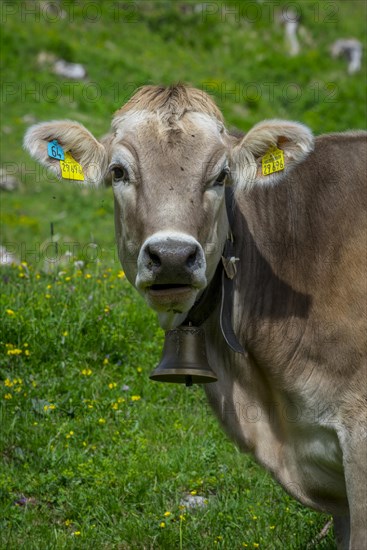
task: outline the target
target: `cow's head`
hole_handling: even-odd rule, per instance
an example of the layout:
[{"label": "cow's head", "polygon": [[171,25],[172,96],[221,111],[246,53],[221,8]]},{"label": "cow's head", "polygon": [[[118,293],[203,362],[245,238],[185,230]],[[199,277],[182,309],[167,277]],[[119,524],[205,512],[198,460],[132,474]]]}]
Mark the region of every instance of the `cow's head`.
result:
[{"label": "cow's head", "polygon": [[[158,313],[161,325],[165,328],[176,326],[182,322],[202,291],[212,279],[221,256],[228,229],[224,197],[224,185],[236,185],[238,193],[254,185],[275,184],[296,164],[302,161],[313,147],[313,140],[310,130],[297,123],[274,120],[259,123],[242,138],[233,138],[225,128],[221,113],[208,95],[198,90],[180,85],[168,88],[149,86],[142,88],[114,116],[110,134],[100,142],[81,124],[70,121],[56,121],[38,124],[30,128],[26,134],[24,143],[31,155],[60,176],[60,161],[49,157],[47,150],[48,143],[55,139],[83,168],[85,176],[84,183],[98,185],[111,172],[115,201],[115,225],[119,256],[127,278],[145,298],[148,304]],[[285,170],[268,176],[262,176],[261,166],[263,156],[275,145],[284,151]]]}]

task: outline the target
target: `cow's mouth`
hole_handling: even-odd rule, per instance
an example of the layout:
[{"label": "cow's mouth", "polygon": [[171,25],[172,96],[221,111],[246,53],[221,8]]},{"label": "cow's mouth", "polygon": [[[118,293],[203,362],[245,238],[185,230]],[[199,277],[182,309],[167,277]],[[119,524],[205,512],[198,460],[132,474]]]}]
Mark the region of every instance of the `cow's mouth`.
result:
[{"label": "cow's mouth", "polygon": [[193,289],[192,285],[186,284],[155,284],[150,286],[149,286],[147,290],[152,297],[167,297],[167,296],[183,294],[192,291]]},{"label": "cow's mouth", "polygon": [[198,294],[199,288],[192,284],[166,283],[158,284],[154,283],[146,286],[143,292],[148,305],[159,314],[165,314],[170,313],[181,314],[190,310],[194,304]]}]

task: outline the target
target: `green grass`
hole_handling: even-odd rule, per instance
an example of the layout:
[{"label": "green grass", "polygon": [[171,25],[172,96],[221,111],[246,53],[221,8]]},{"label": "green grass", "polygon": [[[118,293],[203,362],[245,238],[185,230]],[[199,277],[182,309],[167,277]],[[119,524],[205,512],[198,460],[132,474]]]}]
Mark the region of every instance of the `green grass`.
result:
[{"label": "green grass", "polygon": [[[306,548],[334,549],[331,531],[320,543],[310,544],[328,518],[304,508],[292,499],[248,456],[240,454],[220,429],[207,406],[202,389],[152,383],[147,376],[159,360],[163,335],[153,315],[121,275],[115,250],[112,189],[88,190],[47,177],[22,151],[22,137],[31,120],[77,119],[98,136],[106,132],[113,112],[143,83],[172,83],[181,80],[211,91],[230,124],[246,130],[265,117],[283,117],[308,123],[316,133],[366,126],[365,73],[347,76],[345,60],[329,58],[328,46],[339,37],[364,38],[365,2],[339,0],[331,3],[299,1],[303,25],[310,35],[297,59],[286,56],[282,32],[265,11],[270,3],[262,3],[261,12],[252,12],[255,2],[209,3],[211,14],[180,9],[184,4],[191,8],[196,2],[168,2],[102,3],[94,21],[87,2],[63,2],[66,18],[53,17],[36,2],[2,2],[2,34],[2,129],[1,164],[21,180],[19,191],[1,194],[1,242],[27,264],[1,269],[1,311],[3,320],[0,341],[0,548],[47,549],[52,548],[161,549],[257,548],[302,550]],[[89,78],[81,83],[68,82],[37,64],[37,54],[43,50],[86,66]],[[209,501],[204,509],[186,512],[180,508],[180,499],[194,490]]]}]

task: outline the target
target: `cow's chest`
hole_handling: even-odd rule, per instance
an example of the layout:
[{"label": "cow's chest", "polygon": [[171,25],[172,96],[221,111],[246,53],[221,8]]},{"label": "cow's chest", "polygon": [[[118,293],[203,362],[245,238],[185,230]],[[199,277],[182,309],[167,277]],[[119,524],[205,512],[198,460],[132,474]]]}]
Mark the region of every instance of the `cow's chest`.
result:
[{"label": "cow's chest", "polygon": [[347,508],[347,504],[342,462],[342,455],[338,440],[336,420],[331,410],[320,411],[319,407],[315,408],[316,396],[308,401],[303,392],[293,391],[291,399],[285,392],[275,391],[266,376],[250,362],[237,354],[224,353],[219,337],[207,352],[219,378],[217,383],[206,386],[206,392],[210,403],[225,430],[241,449],[254,455],[257,461],[269,471],[282,485],[287,492],[306,505],[332,513],[344,513]]}]

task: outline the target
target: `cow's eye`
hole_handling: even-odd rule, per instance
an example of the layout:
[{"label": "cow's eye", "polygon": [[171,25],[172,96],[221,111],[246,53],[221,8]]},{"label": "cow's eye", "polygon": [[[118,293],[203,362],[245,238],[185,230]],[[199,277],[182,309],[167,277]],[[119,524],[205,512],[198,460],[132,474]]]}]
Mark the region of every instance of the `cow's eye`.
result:
[{"label": "cow's eye", "polygon": [[123,166],[119,165],[117,166],[113,166],[111,169],[112,176],[114,181],[118,182],[119,181],[123,181],[128,182],[129,180],[129,175],[127,171]]},{"label": "cow's eye", "polygon": [[214,183],[214,185],[221,186],[223,186],[225,182],[227,176],[229,172],[228,168],[226,168],[222,170],[216,179]]}]

